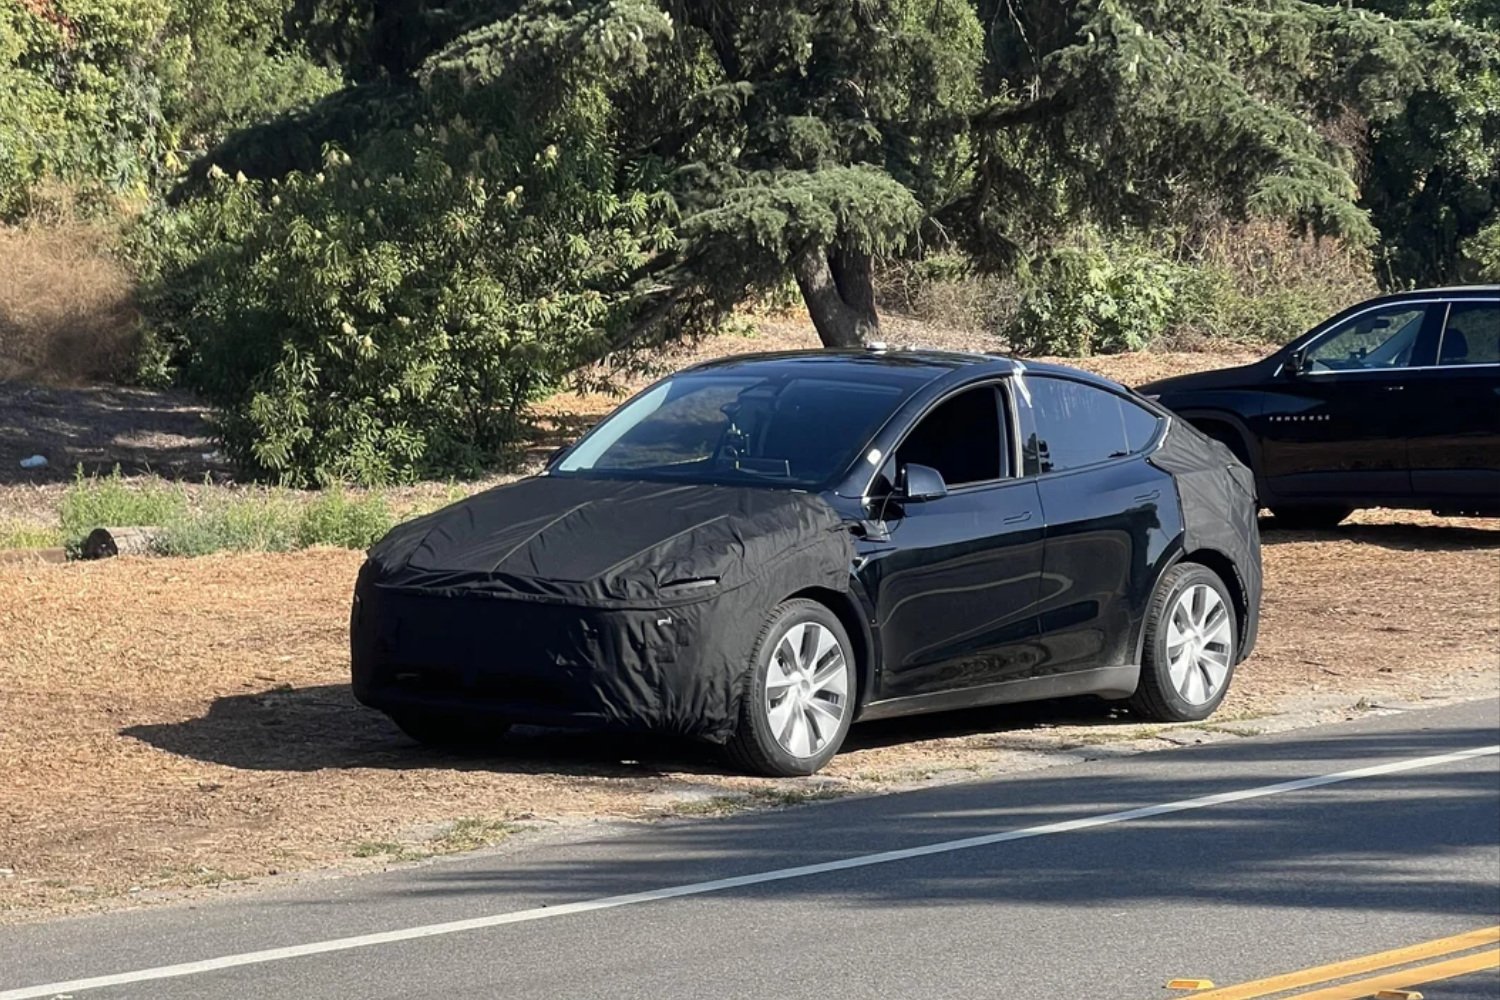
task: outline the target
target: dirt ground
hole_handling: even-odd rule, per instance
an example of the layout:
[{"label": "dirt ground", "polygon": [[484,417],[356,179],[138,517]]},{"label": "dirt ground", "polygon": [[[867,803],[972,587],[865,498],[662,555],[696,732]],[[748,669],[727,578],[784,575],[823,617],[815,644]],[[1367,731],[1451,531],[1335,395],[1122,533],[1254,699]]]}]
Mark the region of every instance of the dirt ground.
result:
[{"label": "dirt ground", "polygon": [[[1146,726],[1103,704],[1063,703],[973,711],[856,726],[847,750],[816,780],[772,781],[732,775],[704,748],[677,743],[523,730],[485,756],[459,756],[423,749],[352,700],[347,687],[347,610],[359,554],[342,550],[65,564],[0,563],[0,923],[143,902],[326,871],[380,867],[587,822],[703,815],[837,794],[868,793],[1182,743],[1227,739],[1411,701],[1500,695],[1500,523],[1368,511],[1327,533],[1265,532],[1266,589],[1260,647],[1240,671],[1227,704],[1209,723],[1183,727]],[[1128,381],[1247,359],[1223,354],[1116,357],[1090,365]],[[607,398],[561,397],[549,411],[574,431],[611,405]],[[747,349],[803,345],[805,331],[772,325],[756,338],[733,338]],[[53,487],[19,484],[0,490],[0,516],[46,495]],[[726,354],[727,339],[697,349]]]}]

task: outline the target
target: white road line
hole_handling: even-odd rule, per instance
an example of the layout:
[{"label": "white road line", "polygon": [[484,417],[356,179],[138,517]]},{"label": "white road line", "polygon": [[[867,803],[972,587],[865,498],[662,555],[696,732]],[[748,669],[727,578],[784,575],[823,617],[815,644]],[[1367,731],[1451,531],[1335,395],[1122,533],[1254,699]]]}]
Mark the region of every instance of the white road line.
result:
[{"label": "white road line", "polygon": [[529,922],[823,874],[1051,835],[1081,831],[1163,815],[1200,809],[1500,754],[1500,744],[1430,756],[1404,759],[1361,768],[1010,831],[936,843],[826,862],[571,903],[223,956],[210,959],[1,991],[0,1000],[30,1000],[94,989],[193,975],[233,968]]}]

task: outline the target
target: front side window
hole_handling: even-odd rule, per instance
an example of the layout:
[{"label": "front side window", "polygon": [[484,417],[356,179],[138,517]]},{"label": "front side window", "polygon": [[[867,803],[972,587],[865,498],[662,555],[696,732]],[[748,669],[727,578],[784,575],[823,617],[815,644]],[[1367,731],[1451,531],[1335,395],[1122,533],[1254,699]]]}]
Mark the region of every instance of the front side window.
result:
[{"label": "front side window", "polygon": [[999,392],[993,385],[964,391],[945,401],[926,414],[896,450],[896,467],[914,463],[930,467],[940,472],[947,487],[958,487],[999,480],[1004,474],[1004,440],[1001,430],[1002,409]]},{"label": "front side window", "polygon": [[555,465],[552,474],[713,483],[774,485],[818,489],[847,469],[881,425],[926,380],[920,375],[891,371],[844,378],[808,372],[744,373],[691,372],[662,382],[614,412]]},{"label": "front side window", "polygon": [[1028,376],[1026,380],[1036,427],[1035,435],[1028,443],[1028,466],[1042,473],[1064,471],[1126,456],[1144,448],[1155,434],[1159,418],[1142,407],[1102,388],[1066,379]]},{"label": "front side window", "polygon": [[1401,305],[1366,312],[1348,321],[1310,347],[1305,356],[1304,369],[1309,372],[1349,371],[1401,368],[1409,366],[1426,316],[1426,306]]},{"label": "front side window", "polygon": [[1451,306],[1438,352],[1438,365],[1485,365],[1500,364],[1500,302],[1476,302],[1472,303],[1456,303]]}]

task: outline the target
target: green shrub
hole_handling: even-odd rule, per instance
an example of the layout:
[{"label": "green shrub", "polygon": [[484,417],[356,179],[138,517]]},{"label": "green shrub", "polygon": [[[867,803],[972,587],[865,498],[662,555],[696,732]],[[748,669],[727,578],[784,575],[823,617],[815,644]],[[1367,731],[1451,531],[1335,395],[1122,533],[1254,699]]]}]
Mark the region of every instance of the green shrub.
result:
[{"label": "green shrub", "polygon": [[1468,278],[1473,281],[1483,283],[1500,283],[1500,215],[1497,215],[1475,235],[1463,244],[1463,254]]},{"label": "green shrub", "polygon": [[58,529],[26,523],[12,522],[0,522],[0,549],[32,549],[49,548],[63,545],[64,541],[62,534]]},{"label": "green shrub", "polygon": [[158,554],[174,556],[199,556],[221,551],[282,552],[297,548],[300,508],[291,498],[280,492],[265,493],[251,492],[243,495],[210,498],[200,507],[185,511],[168,521],[153,544]]},{"label": "green shrub", "polygon": [[73,481],[60,500],[59,515],[62,536],[69,545],[78,545],[95,528],[107,526],[162,526],[179,520],[186,512],[187,502],[184,490],[155,479],[126,481],[117,466],[109,476],[85,476],[80,466]]},{"label": "green shrub", "polygon": [[1172,322],[1185,269],[1163,255],[1141,245],[1124,241],[1106,242],[1086,230],[1072,240],[1042,253],[1023,270],[1018,311],[1008,337],[1014,346],[1025,353],[1079,356],[1141,349],[1152,343]]},{"label": "green shrub", "polygon": [[322,545],[358,549],[367,548],[391,529],[395,519],[385,498],[377,493],[352,499],[342,490],[336,487],[324,492],[303,509],[297,528],[297,541],[300,546]]}]

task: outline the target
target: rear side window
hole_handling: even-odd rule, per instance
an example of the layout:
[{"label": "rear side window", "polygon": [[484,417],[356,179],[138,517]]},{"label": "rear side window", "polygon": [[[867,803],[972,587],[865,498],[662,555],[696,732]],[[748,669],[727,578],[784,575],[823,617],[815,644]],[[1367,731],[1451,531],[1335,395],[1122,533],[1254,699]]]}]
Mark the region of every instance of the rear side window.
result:
[{"label": "rear side window", "polygon": [[1110,391],[1075,381],[1045,377],[1028,376],[1025,383],[1030,395],[1036,430],[1027,447],[1028,466],[1044,473],[1069,470],[1125,456],[1143,449],[1156,433],[1159,417]]},{"label": "rear side window", "polygon": [[1475,302],[1471,303],[1454,303],[1449,311],[1438,354],[1438,365],[1463,365],[1500,364],[1500,302]]}]

